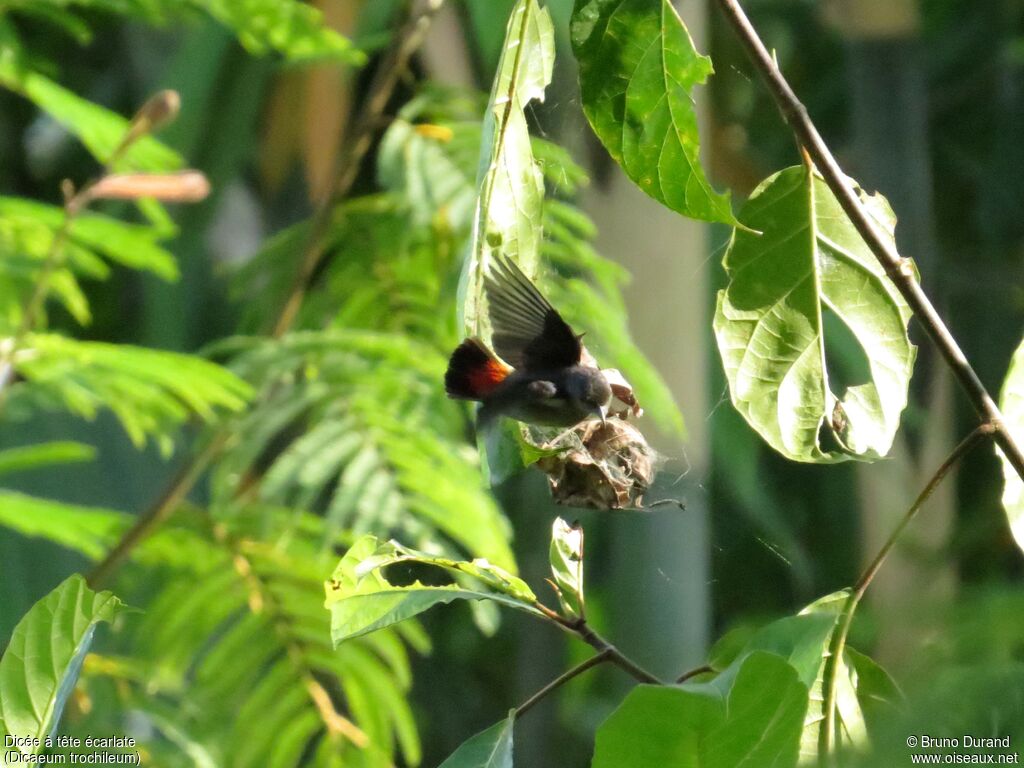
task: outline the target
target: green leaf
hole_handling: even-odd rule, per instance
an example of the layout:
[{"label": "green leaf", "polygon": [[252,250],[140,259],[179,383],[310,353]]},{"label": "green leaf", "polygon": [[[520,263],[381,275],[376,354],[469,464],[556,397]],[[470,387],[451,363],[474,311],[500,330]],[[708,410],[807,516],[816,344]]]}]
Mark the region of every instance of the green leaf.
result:
[{"label": "green leaf", "polygon": [[853,680],[858,702],[870,732],[877,728],[899,711],[899,707],[904,699],[902,691],[889,673],[876,662],[864,654],[847,645],[844,651],[844,658]]},{"label": "green leaf", "polygon": [[[1004,422],[1020,445],[1024,440],[1024,342],[1022,342],[1013,355],[1000,395],[1000,407],[1004,417]],[[1000,458],[1003,470],[1004,482],[1002,501],[1014,539],[1020,548],[1024,550],[1024,483],[1007,459],[1001,449],[996,447],[997,454]]]},{"label": "green leaf", "polygon": [[528,276],[535,276],[540,248],[543,193],[543,176],[533,155],[524,109],[533,100],[543,100],[545,89],[551,79],[554,56],[553,28],[549,13],[534,0],[518,0],[509,18],[504,47],[483,122],[478,192],[470,251],[463,265],[458,298],[459,326],[467,335],[487,337],[489,331],[482,306],[483,276],[492,253],[500,252],[513,259]]},{"label": "green leaf", "polygon": [[584,602],[583,559],[584,553],[583,546],[584,540],[582,527],[578,523],[570,527],[562,518],[558,517],[553,523],[552,536],[549,554],[549,560],[554,582],[563,611],[568,616],[582,617]]},{"label": "green leaf", "polygon": [[[356,542],[345,555],[326,584],[326,606],[331,614],[331,635],[336,647],[346,640],[364,635],[410,618],[438,604],[451,602],[456,599],[489,600],[532,613],[538,613],[533,605],[537,600],[525,582],[500,568],[484,561],[462,562],[413,551],[392,543],[383,543],[373,536],[365,536]],[[395,586],[380,572],[384,567],[405,563],[433,566],[470,579],[478,588],[465,588],[457,584],[427,585],[417,580],[408,586]]]},{"label": "green leaf", "polygon": [[515,710],[511,710],[507,718],[472,737],[461,745],[441,764],[440,768],[513,768],[513,731]]},{"label": "green leaf", "polygon": [[91,560],[99,560],[116,541],[118,536],[131,524],[130,515],[112,510],[74,505],[53,500],[37,498],[10,491],[0,491],[0,526],[14,530],[25,536],[44,538],[72,550],[79,552]]},{"label": "green leaf", "polygon": [[[822,179],[801,166],[786,169],[762,182],[740,212],[744,223],[764,234],[736,230],[724,260],[729,286],[719,293],[714,328],[734,406],[763,438],[784,456],[797,461],[826,463],[854,459],[870,461],[883,457],[889,451],[903,411],[916,352],[906,333],[911,312]],[[858,193],[880,230],[891,240],[896,219],[883,197]],[[846,369],[835,361],[845,338]],[[835,319],[835,333],[825,331]]]},{"label": "green leaf", "polygon": [[[809,692],[809,702],[801,740],[800,754],[803,761],[813,763],[818,757],[827,710],[832,709],[835,733],[828,741],[834,748],[841,745],[866,746],[868,739],[864,710],[866,705],[875,716],[883,707],[893,707],[899,699],[898,689],[881,667],[866,657],[838,644],[836,633],[853,607],[850,590],[841,590],[811,603],[797,615],[783,618],[758,630],[721,675],[720,680],[728,680],[751,653],[768,652],[785,657]],[[830,676],[834,676],[834,686],[826,684]]]},{"label": "green leaf", "polygon": [[713,683],[680,686],[637,686],[597,731],[593,768],[650,768],[655,765],[670,768],[783,768],[796,766],[800,735],[807,705],[807,691],[794,669],[778,656],[758,651],[745,659],[730,687],[724,691]]},{"label": "green leaf", "polygon": [[16,447],[0,450],[0,474],[23,471],[47,466],[92,461],[96,452],[94,447],[81,443],[70,441],[57,441]]},{"label": "green leaf", "polygon": [[41,753],[45,739],[55,734],[66,701],[73,689],[98,622],[111,622],[123,604],[109,592],[95,593],[87,587],[84,579],[76,573],[32,607],[16,626],[0,664],[0,733],[37,740],[35,746],[17,747],[22,756]]},{"label": "green leaf", "polygon": [[366,56],[347,39],[324,24],[321,11],[306,3],[293,0],[191,0],[192,4],[202,8],[234,31],[242,45],[252,54],[261,55],[274,50],[293,63],[314,61],[327,59],[357,65],[365,64]]},{"label": "green leaf", "polygon": [[[173,255],[158,243],[165,234],[153,228],[128,223],[100,214],[87,212],[78,216],[73,223],[69,238],[70,242],[91,253],[98,253],[110,260],[132,269],[149,271],[165,280],[178,279],[178,269]],[[62,225],[65,214],[62,208],[22,198],[0,197],[0,219],[16,223],[32,223],[44,225],[51,237]],[[45,250],[49,250],[49,239],[45,243]],[[76,254],[71,253],[72,261]]]},{"label": "green leaf", "polygon": [[580,85],[584,111],[596,135],[630,179],[646,193],[674,211],[693,218],[736,225],[728,194],[717,194],[708,182],[699,160],[699,138],[693,91],[713,72],[710,59],[697,52],[687,30],[670,0],[576,0],[571,23],[571,41],[580,69]]}]

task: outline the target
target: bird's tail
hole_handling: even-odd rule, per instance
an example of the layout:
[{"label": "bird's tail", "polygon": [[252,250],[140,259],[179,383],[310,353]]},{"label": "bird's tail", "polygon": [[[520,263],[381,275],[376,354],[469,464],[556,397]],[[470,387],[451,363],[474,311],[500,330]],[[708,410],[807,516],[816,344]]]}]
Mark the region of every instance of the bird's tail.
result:
[{"label": "bird's tail", "polygon": [[493,390],[508,376],[512,369],[495,357],[479,339],[467,338],[455,349],[450,358],[445,378],[445,388],[449,397],[459,399],[480,400]]}]

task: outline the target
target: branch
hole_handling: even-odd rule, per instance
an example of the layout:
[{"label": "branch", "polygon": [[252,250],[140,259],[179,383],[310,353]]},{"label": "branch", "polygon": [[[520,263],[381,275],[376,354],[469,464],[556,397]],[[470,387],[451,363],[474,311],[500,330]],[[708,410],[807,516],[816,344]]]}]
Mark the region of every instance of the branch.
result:
[{"label": "branch", "polygon": [[929,299],[893,246],[879,231],[813,123],[806,108],[800,101],[786,80],[737,0],[718,0],[719,6],[747,51],[748,55],[767,86],[785,120],[818,169],[845,212],[894,284],[903,296],[969,398],[983,425],[991,425],[997,442],[1016,472],[1024,481],[1024,455],[1005,425],[998,407]]},{"label": "branch", "polygon": [[[373,130],[379,125],[380,117],[412,55],[422,43],[431,21],[445,0],[424,0],[418,11],[411,12],[372,81],[362,112],[351,138],[347,140],[339,155],[332,187],[333,192],[322,201],[315,212],[303,262],[298,271],[291,294],[273,324],[271,338],[279,338],[291,328],[306,295],[309,280],[316,271],[325,255],[322,240],[330,221],[332,209],[349,191],[364,157],[372,142]],[[219,457],[230,436],[227,430],[222,428],[211,440],[207,447],[189,458],[154,504],[139,515],[134,524],[89,575],[87,581],[94,588],[103,585],[138,545],[163,525],[213,461]]]},{"label": "branch", "polygon": [[676,680],[676,684],[681,684],[699,675],[717,672],[711,664],[705,664],[682,673]]},{"label": "branch", "polygon": [[544,698],[558,688],[567,683],[577,676],[590,669],[610,660],[610,651],[606,649],[569,670],[541,689],[522,704],[516,708],[516,717],[520,717]]},{"label": "branch", "polygon": [[602,637],[582,618],[567,618],[538,602],[534,605],[545,617],[567,632],[576,636],[593,647],[600,654],[607,654],[608,660],[615,664],[642,683],[663,685],[664,682],[627,657],[614,645]]},{"label": "branch", "polygon": [[873,560],[865,570],[855,586],[855,594],[859,600],[863,595],[900,537],[924,504],[958,462],[980,442],[997,431],[993,424],[982,424],[977,427],[957,445],[931,478]]},{"label": "branch", "polygon": [[818,741],[819,765],[825,766],[832,747],[832,739],[835,729],[836,691],[840,662],[857,607],[866,591],[900,537],[933,493],[959,461],[983,440],[993,435],[997,429],[991,424],[980,424],[957,445],[932,476],[875,557],[866,568],[847,600],[838,619],[838,625],[829,646],[829,653],[823,673],[823,684],[822,699],[825,710]]}]

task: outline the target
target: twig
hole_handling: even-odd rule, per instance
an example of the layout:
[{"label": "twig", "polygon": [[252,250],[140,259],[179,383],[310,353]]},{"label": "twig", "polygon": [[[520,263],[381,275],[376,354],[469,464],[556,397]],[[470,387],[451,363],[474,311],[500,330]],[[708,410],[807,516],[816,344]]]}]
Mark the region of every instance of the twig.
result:
[{"label": "twig", "polygon": [[548,619],[565,631],[576,636],[593,647],[600,654],[607,654],[609,660],[631,675],[640,682],[651,684],[663,685],[664,682],[624,655],[618,648],[594,631],[585,620],[578,618],[567,618],[538,602],[533,605]]},{"label": "twig", "polygon": [[577,676],[590,669],[610,660],[610,652],[606,649],[574,667],[546,685],[522,704],[516,708],[516,717],[520,717],[548,695]]},{"label": "twig", "polygon": [[153,505],[143,514],[138,516],[133,524],[106,555],[87,575],[87,583],[94,589],[106,585],[112,575],[124,562],[136,547],[169,519],[205,470],[211,460],[220,453],[227,441],[228,434],[223,431],[213,437],[206,447],[191,456],[174,476],[171,482]]},{"label": "twig", "polygon": [[813,123],[807,110],[791,88],[737,0],[718,0],[719,5],[766,84],[784,118],[836,197],[844,211],[906,301],[966,393],[983,424],[993,425],[995,438],[1018,475],[1024,480],[1024,455],[1005,425],[1000,410],[927,296],[891,243],[881,234]]},{"label": "twig", "polygon": [[820,730],[818,743],[819,765],[826,766],[832,747],[832,740],[835,729],[835,698],[840,662],[858,605],[892,549],[919,511],[959,461],[983,440],[997,432],[992,424],[983,424],[978,426],[959,443],[935,472],[884,544],[858,580],[841,612],[838,625],[829,644],[829,654],[823,672],[823,684],[822,699],[825,705],[824,719]]},{"label": "twig", "polygon": [[701,674],[716,672],[715,670],[710,664],[705,664],[683,673],[676,679],[676,683],[679,684],[683,683]]},{"label": "twig", "polygon": [[983,424],[978,426],[956,446],[944,462],[936,471],[873,560],[865,570],[853,590],[858,598],[862,597],[901,535],[933,492],[960,460],[984,439],[996,433],[996,427],[991,424]]},{"label": "twig", "polygon": [[[425,5],[407,19],[371,84],[365,103],[364,117],[360,118],[352,136],[339,155],[331,194],[322,201],[314,215],[304,258],[291,293],[273,324],[271,338],[279,338],[291,328],[305,297],[309,280],[316,271],[324,256],[322,239],[329,223],[333,207],[349,191],[364,157],[371,144],[373,132],[379,125],[382,112],[390,98],[401,72],[423,40],[430,23],[445,0],[424,0]],[[227,430],[221,429],[205,449],[192,455],[154,504],[139,515],[135,523],[90,574],[87,581],[94,587],[102,585],[127,558],[135,547],[165,523],[181,500],[188,494],[210,464],[219,457],[229,437]]]}]

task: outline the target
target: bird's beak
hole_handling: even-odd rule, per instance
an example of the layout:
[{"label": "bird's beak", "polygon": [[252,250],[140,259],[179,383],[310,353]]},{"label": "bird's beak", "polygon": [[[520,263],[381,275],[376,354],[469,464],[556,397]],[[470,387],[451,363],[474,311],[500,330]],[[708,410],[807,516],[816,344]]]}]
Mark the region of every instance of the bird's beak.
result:
[{"label": "bird's beak", "polygon": [[593,413],[596,417],[600,419],[602,425],[606,424],[606,419],[608,411],[607,406],[598,406],[594,409]]}]

